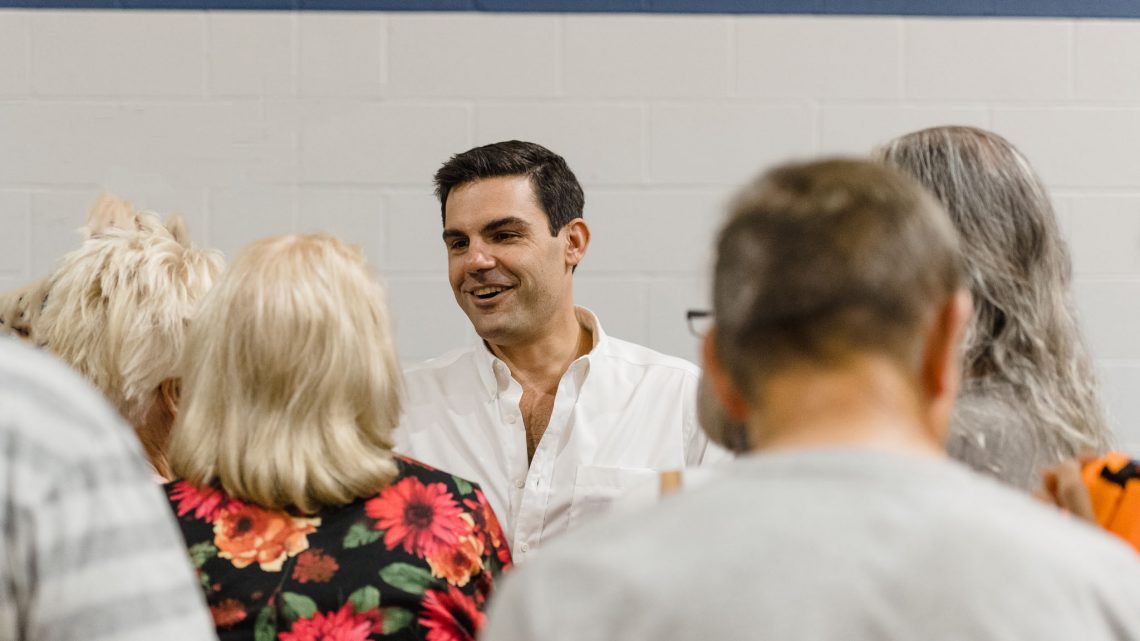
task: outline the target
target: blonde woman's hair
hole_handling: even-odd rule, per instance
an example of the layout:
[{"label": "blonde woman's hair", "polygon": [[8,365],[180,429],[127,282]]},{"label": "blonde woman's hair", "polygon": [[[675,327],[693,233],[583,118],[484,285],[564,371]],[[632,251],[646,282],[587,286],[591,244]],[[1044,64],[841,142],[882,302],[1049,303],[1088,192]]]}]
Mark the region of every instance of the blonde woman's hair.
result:
[{"label": "blonde woman's hair", "polygon": [[397,475],[391,435],[401,412],[402,381],[381,286],[369,271],[360,251],[326,235],[288,235],[259,240],[243,250],[206,298],[189,336],[180,407],[168,455],[175,476],[197,485],[219,484],[230,495],[270,509],[295,508],[308,513],[375,494]]},{"label": "blonde woman's hair", "polygon": [[148,457],[159,473],[165,473],[165,433],[142,434],[164,381],[178,378],[187,327],[199,303],[223,267],[220,254],[195,248],[189,241],[181,217],[172,215],[165,224],[154,214],[134,211],[128,202],[104,196],[91,212],[82,246],[64,256],[57,270],[30,297],[43,306],[29,330],[29,338],[64,360],[101,390],[129,423],[139,430]]},{"label": "blonde woman's hair", "polygon": [[1093,367],[1082,340],[1070,292],[1071,262],[1046,190],[1026,158],[1000,135],[976,128],[948,126],[917,131],[892,140],[875,153],[886,162],[914,176],[943,202],[959,233],[976,310],[963,345],[965,383],[948,444],[949,452],[972,466],[1023,488],[1037,488],[1042,468],[1084,452],[1101,452],[1113,441],[1099,401]]}]

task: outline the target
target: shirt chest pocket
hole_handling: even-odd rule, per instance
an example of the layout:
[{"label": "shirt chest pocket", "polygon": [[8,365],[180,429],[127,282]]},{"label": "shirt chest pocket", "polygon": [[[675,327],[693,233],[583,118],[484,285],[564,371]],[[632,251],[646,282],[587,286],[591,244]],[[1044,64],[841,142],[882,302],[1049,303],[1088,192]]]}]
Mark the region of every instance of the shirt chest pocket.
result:
[{"label": "shirt chest pocket", "polygon": [[569,512],[569,527],[575,527],[609,511],[615,500],[632,488],[652,481],[657,478],[658,471],[646,468],[612,467],[602,466],[578,465]]}]

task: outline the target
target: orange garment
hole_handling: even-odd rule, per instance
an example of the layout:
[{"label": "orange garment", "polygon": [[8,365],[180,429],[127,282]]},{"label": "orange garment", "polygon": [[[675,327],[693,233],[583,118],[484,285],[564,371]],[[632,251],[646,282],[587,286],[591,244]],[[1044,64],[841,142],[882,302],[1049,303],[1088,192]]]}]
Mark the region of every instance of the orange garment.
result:
[{"label": "orange garment", "polygon": [[1096,520],[1102,527],[1123,539],[1140,552],[1140,462],[1132,460],[1124,454],[1113,452],[1083,464],[1081,477],[1089,491]]}]

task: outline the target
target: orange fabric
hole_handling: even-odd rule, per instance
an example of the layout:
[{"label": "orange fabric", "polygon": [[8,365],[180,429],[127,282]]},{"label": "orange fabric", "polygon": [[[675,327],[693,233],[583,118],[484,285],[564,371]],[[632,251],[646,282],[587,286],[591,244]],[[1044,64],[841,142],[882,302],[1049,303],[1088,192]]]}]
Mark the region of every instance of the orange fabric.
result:
[{"label": "orange fabric", "polygon": [[682,478],[680,470],[665,471],[660,473],[660,495],[665,496],[673,493],[681,489],[682,485]]},{"label": "orange fabric", "polygon": [[1113,452],[1084,464],[1082,468],[1082,478],[1089,492],[1097,522],[1107,530],[1122,538],[1140,552],[1140,464],[1132,461],[1124,454]]}]

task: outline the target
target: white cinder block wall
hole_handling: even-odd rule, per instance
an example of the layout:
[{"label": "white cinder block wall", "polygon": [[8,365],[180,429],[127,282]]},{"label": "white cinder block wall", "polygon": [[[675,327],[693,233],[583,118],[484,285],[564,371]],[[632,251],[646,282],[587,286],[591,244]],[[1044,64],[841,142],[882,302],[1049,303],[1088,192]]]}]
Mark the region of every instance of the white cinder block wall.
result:
[{"label": "white cinder block wall", "polygon": [[430,356],[467,341],[468,328],[447,287],[438,208],[430,194],[429,177],[449,154],[507,137],[540,141],[565,155],[585,185],[594,241],[576,279],[579,300],[598,311],[610,333],[693,359],[697,342],[685,333],[684,309],[705,306],[708,250],[723,201],[737,184],[773,162],[823,153],[862,153],[895,134],[934,124],[965,123],[996,129],[1023,148],[1053,190],[1074,255],[1079,307],[1121,440],[1138,450],[1140,436],[1140,21],[709,16],[132,12],[41,11],[0,11],[0,287],[9,288],[47,271],[58,256],[74,246],[86,209],[103,188],[151,209],[183,211],[198,242],[232,252],[255,237],[294,230],[328,230],[360,244],[388,282],[402,356],[408,361]]}]

